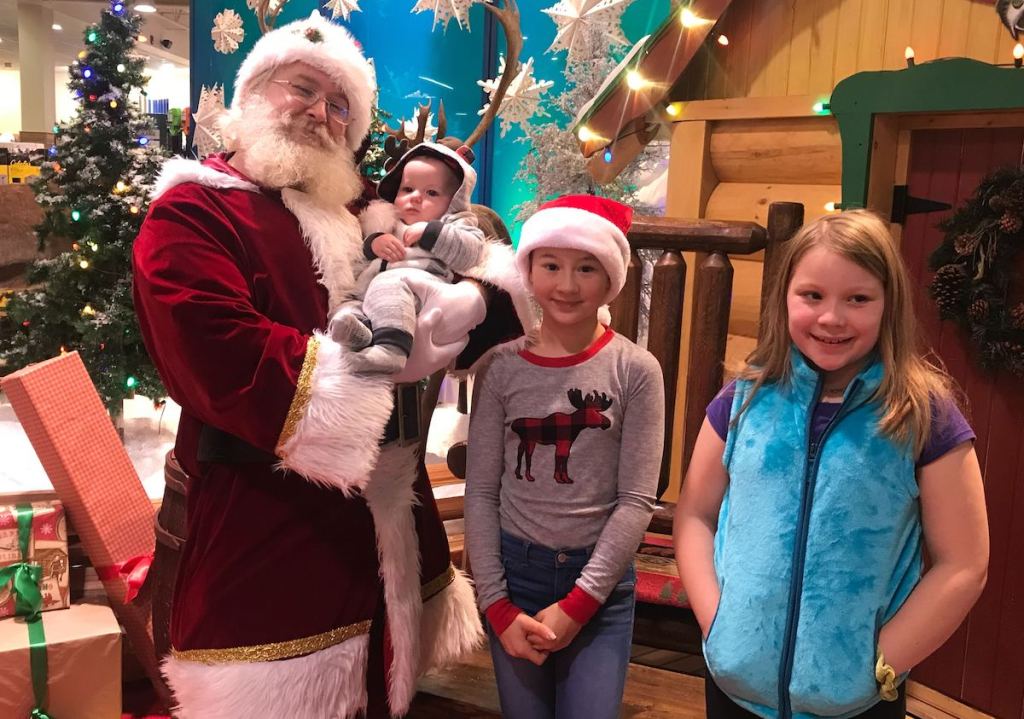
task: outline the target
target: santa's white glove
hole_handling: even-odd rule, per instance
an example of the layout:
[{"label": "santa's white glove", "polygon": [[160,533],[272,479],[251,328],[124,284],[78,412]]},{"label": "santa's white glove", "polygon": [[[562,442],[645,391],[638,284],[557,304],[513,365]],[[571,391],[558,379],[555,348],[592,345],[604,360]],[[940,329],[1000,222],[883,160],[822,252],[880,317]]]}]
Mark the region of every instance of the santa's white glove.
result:
[{"label": "santa's white glove", "polygon": [[481,323],[486,315],[486,306],[480,286],[471,281],[461,281],[455,284],[443,283],[425,273],[410,274],[405,281],[420,300],[420,306],[411,354],[403,370],[393,375],[393,380],[397,383],[418,381],[449,365],[462,351],[468,343],[468,332]]}]

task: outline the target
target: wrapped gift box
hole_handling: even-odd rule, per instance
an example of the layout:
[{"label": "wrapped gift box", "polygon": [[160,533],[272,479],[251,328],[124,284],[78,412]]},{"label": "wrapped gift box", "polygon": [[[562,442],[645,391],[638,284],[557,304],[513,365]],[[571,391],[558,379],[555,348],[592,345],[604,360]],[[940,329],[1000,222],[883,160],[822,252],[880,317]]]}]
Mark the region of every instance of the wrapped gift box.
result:
[{"label": "wrapped gift box", "polygon": [[[64,609],[70,606],[68,536],[64,508],[59,501],[48,502],[31,502],[33,513],[29,541],[27,561],[41,565],[42,571],[40,586],[42,596],[41,610]],[[0,496],[0,567],[23,561],[19,541],[19,530],[16,512],[16,504],[5,504],[5,499]],[[9,583],[0,587],[0,618],[15,615],[15,600]]]},{"label": "wrapped gift box", "polygon": [[77,352],[72,352],[22,369],[3,378],[0,384],[32,444],[107,591],[113,609],[124,628],[130,645],[163,699],[170,699],[163,683],[152,638],[150,603],[146,591],[132,602],[133,589],[128,570],[143,568],[147,557],[151,559],[155,544],[153,507]]},{"label": "wrapped gift box", "polygon": [[[49,715],[57,718],[96,719],[118,719],[121,715],[121,629],[109,607],[83,604],[74,605],[65,611],[44,613],[41,617],[46,639],[48,700],[46,705]],[[30,658],[29,637],[25,622],[22,618],[8,618],[0,621],[0,717],[15,719],[28,718],[35,705]]]}]

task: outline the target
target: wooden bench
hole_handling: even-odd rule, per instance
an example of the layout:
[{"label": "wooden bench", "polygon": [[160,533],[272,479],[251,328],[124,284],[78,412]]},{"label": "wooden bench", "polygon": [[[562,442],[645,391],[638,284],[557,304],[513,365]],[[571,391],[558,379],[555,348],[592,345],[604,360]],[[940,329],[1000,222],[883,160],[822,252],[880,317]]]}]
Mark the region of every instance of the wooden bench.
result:
[{"label": "wooden bench", "polygon": [[[410,716],[420,719],[496,719],[501,716],[499,701],[489,651],[485,648],[476,651],[465,661],[451,667],[442,673],[433,674],[421,679],[417,696],[412,705]],[[660,669],[630,664],[620,715],[632,719],[703,719],[705,713],[703,679]]]}]

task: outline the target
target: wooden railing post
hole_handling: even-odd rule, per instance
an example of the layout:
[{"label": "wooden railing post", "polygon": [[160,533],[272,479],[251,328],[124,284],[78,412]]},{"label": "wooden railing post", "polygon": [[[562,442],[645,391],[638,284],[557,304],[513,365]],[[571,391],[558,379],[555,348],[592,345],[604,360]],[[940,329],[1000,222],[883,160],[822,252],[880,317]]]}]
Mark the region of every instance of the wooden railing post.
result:
[{"label": "wooden railing post", "polygon": [[733,268],[727,255],[721,252],[711,252],[697,270],[695,279],[691,326],[691,338],[687,373],[686,406],[684,416],[684,443],[682,449],[682,466],[687,468],[705,413],[705,408],[721,387],[728,331],[733,277]]},{"label": "wooden railing post", "polygon": [[[787,202],[774,202],[769,207],[767,223],[767,236],[762,273],[761,308],[765,306],[772,284],[778,278],[782,246],[793,236],[802,225],[804,220],[804,207],[801,203]],[[765,328],[763,324],[759,323],[758,341],[763,341]]]},{"label": "wooden railing post", "polygon": [[610,304],[611,326],[615,332],[624,336],[635,342],[638,336],[641,296],[642,262],[636,251],[632,249],[626,273],[626,282],[618,297]]},{"label": "wooden railing post", "polygon": [[677,391],[679,350],[682,332],[682,312],[687,264],[678,250],[666,250],[653,267],[647,348],[658,360],[662,367],[665,387],[665,444],[657,496],[661,496],[667,488],[670,480],[671,443],[674,431],[674,409]]}]

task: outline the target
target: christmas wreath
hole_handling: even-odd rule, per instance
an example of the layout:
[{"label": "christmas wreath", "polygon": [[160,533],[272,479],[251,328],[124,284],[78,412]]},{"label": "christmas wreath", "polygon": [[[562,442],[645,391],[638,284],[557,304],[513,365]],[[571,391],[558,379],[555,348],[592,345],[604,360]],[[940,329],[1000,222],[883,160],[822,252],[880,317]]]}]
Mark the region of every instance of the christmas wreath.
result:
[{"label": "christmas wreath", "polygon": [[1024,168],[1006,168],[995,171],[983,179],[970,199],[939,226],[945,233],[945,241],[931,254],[930,265],[935,274],[929,289],[943,319],[955,320],[968,330],[979,351],[983,365],[991,369],[1004,368],[1024,379],[1024,295],[1014,289],[1015,261],[1024,246]]}]

